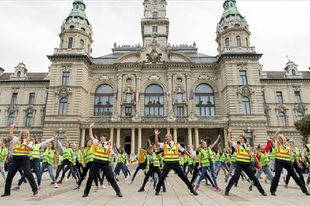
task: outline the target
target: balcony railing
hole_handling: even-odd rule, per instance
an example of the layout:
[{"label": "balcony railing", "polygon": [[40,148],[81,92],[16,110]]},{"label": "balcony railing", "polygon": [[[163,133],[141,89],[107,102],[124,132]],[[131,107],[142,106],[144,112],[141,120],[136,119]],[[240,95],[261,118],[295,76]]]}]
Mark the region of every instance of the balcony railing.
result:
[{"label": "balcony railing", "polygon": [[80,55],[86,55],[86,53],[84,49],[85,48],[55,48],[54,51],[54,55],[62,55],[67,54],[67,55],[71,54]]}]

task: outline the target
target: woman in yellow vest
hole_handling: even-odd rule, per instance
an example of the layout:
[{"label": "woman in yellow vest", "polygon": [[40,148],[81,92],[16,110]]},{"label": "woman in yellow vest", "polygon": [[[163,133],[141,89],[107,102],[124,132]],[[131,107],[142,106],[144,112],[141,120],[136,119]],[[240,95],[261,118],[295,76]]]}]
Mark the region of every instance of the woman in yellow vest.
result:
[{"label": "woman in yellow vest", "polygon": [[6,147],[5,143],[0,140],[0,171],[2,174],[4,180],[6,180],[5,165],[8,155],[8,149]]},{"label": "woman in yellow vest", "polygon": [[54,183],[55,188],[58,188],[58,184],[56,182],[55,173],[54,175],[53,168],[56,170],[57,169],[56,154],[54,143],[55,142],[50,142],[49,144],[48,142],[48,146],[45,150],[43,154],[42,164],[40,173],[42,178],[43,173],[45,168],[47,168],[48,171],[51,178]]},{"label": "woman in yellow vest", "polygon": [[102,133],[99,140],[98,140],[94,138],[92,128],[94,127],[94,123],[91,123],[89,127],[89,137],[92,141],[92,142],[96,147],[96,149],[94,155],[94,160],[90,169],[89,173],[89,177],[87,181],[83,196],[81,197],[87,197],[89,193],[91,186],[91,185],[99,170],[101,169],[106,176],[107,180],[111,185],[119,198],[123,196],[121,193],[120,189],[117,184],[111,171],[109,165],[109,160],[111,155],[113,155],[115,159],[117,157],[114,152],[113,149],[112,145],[108,141],[109,139],[106,133]]},{"label": "woman in yellow vest", "polygon": [[282,128],[279,128],[275,134],[272,138],[272,141],[274,145],[276,153],[275,170],[275,175],[271,184],[270,190],[271,194],[271,195],[276,196],[276,191],[278,186],[281,173],[282,169],[284,168],[286,169],[288,173],[290,173],[292,177],[301,189],[303,193],[307,194],[305,195],[310,195],[306,187],[301,181],[294,170],[291,160],[291,155],[295,155],[292,153],[292,149],[288,143],[287,144],[286,138],[282,135],[277,135],[281,132]]},{"label": "woman in yellow vest", "polygon": [[[241,175],[241,171],[243,171],[246,173],[250,180],[254,181],[254,183],[256,187],[263,196],[267,196],[259,181],[255,178],[254,172],[251,166],[251,156],[253,156],[250,146],[246,144],[247,141],[245,135],[240,135],[239,137],[240,141],[239,145],[237,142],[231,140],[231,133],[232,129],[233,128],[229,127],[228,132],[228,141],[237,151],[237,158],[236,163],[237,163],[234,175],[233,175],[225,189],[225,195],[229,197],[229,192],[234,184],[236,183],[240,176]],[[254,156],[254,157],[258,163],[256,156]]]},{"label": "woman in yellow vest", "polygon": [[142,148],[140,148],[139,153],[138,155],[137,153],[136,160],[130,161],[133,162],[138,161],[138,165],[129,184],[133,184],[132,183],[134,180],[136,176],[136,175],[141,168],[142,171],[145,170],[145,165],[146,157],[146,153],[145,155],[146,150]]},{"label": "woman in yellow vest", "polygon": [[[309,162],[310,162],[310,136],[308,136],[307,141],[307,143],[304,148],[301,155],[302,160],[304,163]],[[308,174],[307,183],[306,181],[306,185],[309,189],[310,177],[310,171]]]},{"label": "woman in yellow vest", "polygon": [[[161,176],[160,166],[160,162],[157,155],[160,153],[161,153],[161,151],[155,152],[153,147],[149,147],[148,150],[148,156],[147,154],[145,165],[147,173],[146,173],[142,186],[138,191],[139,192],[143,192],[145,191],[144,188],[150,176],[154,173],[156,173],[158,176],[159,179]],[[163,186],[163,192],[166,192],[165,184],[163,182],[162,188]]]},{"label": "woman in yellow vest", "polygon": [[9,196],[11,193],[11,189],[12,181],[16,173],[20,167],[22,168],[25,174],[32,189],[33,195],[39,194],[38,193],[38,188],[30,169],[30,167],[29,152],[33,150],[33,142],[29,140],[29,131],[27,130],[22,130],[19,136],[21,137],[18,137],[14,136],[14,128],[17,124],[17,122],[15,122],[10,126],[9,137],[10,139],[14,145],[13,156],[13,160],[8,172],[7,178],[6,180],[4,193],[0,196],[2,197]]},{"label": "woman in yellow vest", "polygon": [[187,186],[191,193],[195,195],[199,194],[194,190],[193,186],[190,182],[187,177],[182,170],[182,169],[179,163],[179,151],[184,152],[189,156],[191,157],[191,154],[184,149],[181,145],[176,142],[172,141],[173,137],[171,134],[166,134],[165,137],[166,142],[164,143],[159,143],[158,138],[158,137],[160,133],[157,128],[154,130],[155,134],[155,145],[160,148],[164,150],[165,162],[162,175],[159,179],[159,181],[157,185],[155,195],[159,195],[160,188],[164,181],[170,171],[170,170],[174,170],[175,172],[182,180]]}]

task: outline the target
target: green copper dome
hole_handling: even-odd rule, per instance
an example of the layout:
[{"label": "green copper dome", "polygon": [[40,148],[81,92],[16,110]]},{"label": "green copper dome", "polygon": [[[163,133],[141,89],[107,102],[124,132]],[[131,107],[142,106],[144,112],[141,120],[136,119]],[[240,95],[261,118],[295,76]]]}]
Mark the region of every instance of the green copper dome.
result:
[{"label": "green copper dome", "polygon": [[89,23],[86,15],[85,12],[86,7],[83,1],[84,0],[74,0],[73,5],[73,7],[70,14],[69,15],[66,19],[66,21],[67,21],[72,18],[77,20],[80,21],[85,20],[89,26]]},{"label": "green copper dome", "polygon": [[224,10],[223,14],[219,23],[220,23],[225,19],[233,19],[237,17],[238,16],[242,19],[244,18],[240,13],[238,10],[238,8],[236,6],[236,0],[226,0],[223,5]]}]

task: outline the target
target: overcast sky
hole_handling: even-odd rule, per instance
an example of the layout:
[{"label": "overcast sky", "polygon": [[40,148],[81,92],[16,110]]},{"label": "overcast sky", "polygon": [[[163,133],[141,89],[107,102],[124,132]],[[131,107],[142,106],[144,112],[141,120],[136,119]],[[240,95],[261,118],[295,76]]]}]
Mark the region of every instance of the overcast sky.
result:
[{"label": "overcast sky", "polygon": [[[73,0],[0,0],[0,38],[0,67],[4,68],[6,72],[14,72],[14,67],[21,62],[25,63],[29,72],[47,72],[51,63],[46,56],[53,54],[54,48],[58,48],[60,40],[58,36],[63,20],[70,14]],[[269,71],[282,71],[288,61],[287,57],[298,65],[298,70],[307,71],[310,66],[310,36],[309,15],[310,1],[265,1],[237,0],[237,6],[241,14],[246,17],[251,32],[250,43],[256,48],[256,52],[264,54],[259,62],[263,65],[263,69]],[[87,17],[93,28],[93,32],[92,57],[99,57],[110,53],[115,41],[117,45],[136,45],[142,42],[140,22],[143,17],[143,0],[85,0]],[[172,45],[186,44],[191,45],[195,42],[199,53],[215,56],[217,55],[217,45],[215,41],[216,26],[223,12],[223,0],[202,0],[198,1],[190,0],[167,0],[167,16],[170,21],[170,30],[168,42]]]}]

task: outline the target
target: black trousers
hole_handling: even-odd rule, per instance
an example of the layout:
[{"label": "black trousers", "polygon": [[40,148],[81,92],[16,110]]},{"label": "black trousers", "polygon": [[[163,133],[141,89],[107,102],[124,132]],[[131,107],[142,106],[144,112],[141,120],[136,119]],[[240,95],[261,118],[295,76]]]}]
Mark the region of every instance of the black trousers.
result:
[{"label": "black trousers", "polygon": [[[144,179],[143,184],[141,188],[144,188],[147,182],[147,181],[149,178],[154,172],[157,173],[159,179],[161,176],[161,172],[159,167],[150,166],[150,168],[146,174],[145,178]],[[162,185],[163,189],[165,189],[165,186],[164,181]]]},{"label": "black trousers", "polygon": [[[298,167],[297,163],[296,162],[295,160],[293,166],[301,181],[305,186],[305,181],[303,176],[302,169]],[[286,177],[285,185],[286,183],[286,186],[289,182],[291,175],[289,172]]]},{"label": "black trousers", "polygon": [[253,181],[256,187],[259,191],[261,194],[265,193],[265,192],[257,178],[255,177],[253,169],[250,164],[240,164],[237,162],[236,168],[234,174],[230,180],[228,184],[225,189],[228,193],[229,192],[231,188],[238,180],[240,176],[242,171],[244,171],[247,175],[249,178],[249,179]]},{"label": "black trousers", "polygon": [[66,164],[70,169],[70,171],[75,179],[77,180],[76,174],[75,173],[73,169],[73,164],[67,159],[65,160],[63,160],[61,164],[57,169],[56,174],[56,181],[58,177],[60,172],[64,167]]},{"label": "black trousers", "polygon": [[[83,173],[82,171],[81,177],[78,182],[77,184],[80,186],[82,183],[87,173],[91,167],[93,162],[92,161],[87,163],[86,164],[84,168],[83,169]],[[97,176],[94,180],[94,181],[97,187],[98,185],[98,179]]]},{"label": "black trousers", "polygon": [[271,184],[270,191],[271,193],[275,193],[277,189],[282,169],[285,168],[289,174],[291,174],[292,177],[304,193],[307,192],[307,188],[306,187],[298,177],[294,170],[293,166],[290,161],[285,162],[283,161],[277,161],[276,159],[275,166],[275,175]]},{"label": "black trousers", "polygon": [[95,161],[97,160],[93,161],[92,165],[90,169],[89,176],[84,192],[84,194],[88,195],[91,188],[92,181],[93,181],[99,171],[100,168],[104,173],[106,175],[107,181],[111,183],[111,185],[117,194],[118,193],[120,192],[120,189],[117,184],[114,178],[113,174],[110,169],[109,162],[107,161]]},{"label": "black trousers", "polygon": [[193,184],[195,180],[198,175],[199,169],[198,170],[199,163],[195,163],[194,166],[194,170],[191,181],[189,182],[192,184]]},{"label": "black trousers", "polygon": [[12,181],[16,173],[19,169],[21,167],[31,187],[33,192],[37,191],[37,185],[31,172],[30,165],[30,161],[28,156],[13,156],[13,160],[11,165],[10,165],[6,181],[5,185],[5,189],[4,192],[8,194],[12,193],[11,192],[11,189]]},{"label": "black trousers", "polygon": [[162,175],[159,179],[159,181],[156,187],[156,192],[159,192],[160,190],[161,185],[163,185],[164,181],[168,174],[171,170],[175,170],[174,171],[183,181],[187,186],[189,190],[193,190],[193,186],[192,185],[188,179],[187,177],[182,170],[182,169],[179,163],[169,163],[165,162]]}]

